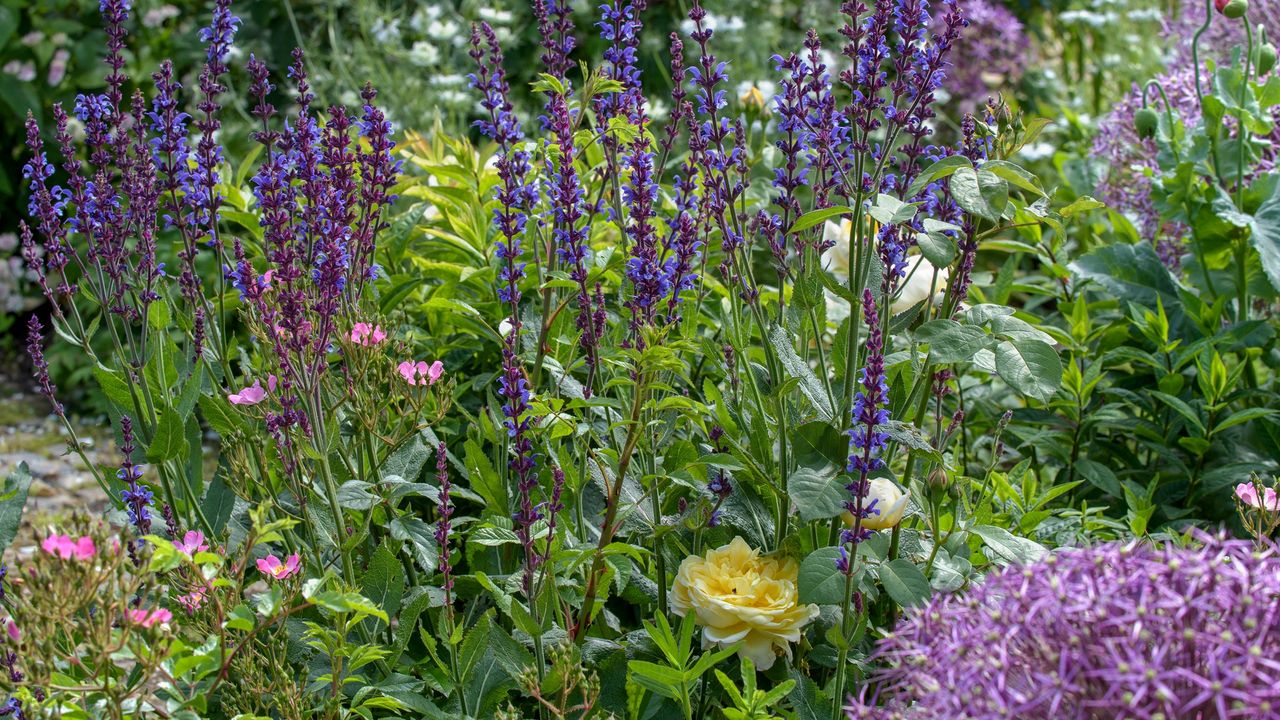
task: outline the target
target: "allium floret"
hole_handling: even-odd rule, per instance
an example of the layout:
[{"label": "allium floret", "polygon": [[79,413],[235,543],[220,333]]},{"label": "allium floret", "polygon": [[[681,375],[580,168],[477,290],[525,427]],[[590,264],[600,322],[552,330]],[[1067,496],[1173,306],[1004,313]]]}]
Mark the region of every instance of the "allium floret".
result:
[{"label": "allium floret", "polygon": [[1024,567],[1007,567],[964,595],[941,595],[911,615],[878,647],[877,658],[887,665],[847,708],[848,717],[869,720],[896,718],[1140,718],[1270,718],[1280,711],[1280,683],[1276,683],[1280,650],[1280,552],[1274,544],[1259,550],[1250,542],[1199,535],[1192,547],[1130,543],[1066,550]]}]

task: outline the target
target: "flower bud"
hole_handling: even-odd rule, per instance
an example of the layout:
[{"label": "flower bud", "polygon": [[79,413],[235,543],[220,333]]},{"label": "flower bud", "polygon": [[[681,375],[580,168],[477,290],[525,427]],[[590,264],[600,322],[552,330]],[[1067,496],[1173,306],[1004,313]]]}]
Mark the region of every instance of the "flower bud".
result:
[{"label": "flower bud", "polygon": [[1277,50],[1275,46],[1269,42],[1265,42],[1260,45],[1258,52],[1257,65],[1259,75],[1265,75],[1275,68],[1277,61]]},{"label": "flower bud", "polygon": [[1149,139],[1155,136],[1156,131],[1158,124],[1158,117],[1154,109],[1147,107],[1142,107],[1134,114],[1134,125],[1139,138],[1144,139]]},{"label": "flower bud", "polygon": [[1227,0],[1225,3],[1220,0],[1215,0],[1215,4],[1223,15],[1230,19],[1239,19],[1245,16],[1249,8],[1248,0]]}]

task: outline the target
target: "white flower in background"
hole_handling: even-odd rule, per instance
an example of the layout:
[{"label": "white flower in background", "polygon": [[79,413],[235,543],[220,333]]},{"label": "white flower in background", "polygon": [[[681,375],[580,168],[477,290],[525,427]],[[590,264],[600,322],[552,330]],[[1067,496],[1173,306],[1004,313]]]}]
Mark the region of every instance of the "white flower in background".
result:
[{"label": "white flower in background", "polygon": [[416,41],[412,46],[409,52],[408,57],[409,61],[415,65],[422,67],[426,67],[434,65],[440,60],[440,53],[433,43],[426,41]]},{"label": "white flower in background", "polygon": [[55,53],[51,60],[48,72],[47,81],[50,86],[56,86],[65,78],[70,54],[65,48],[60,48]]},{"label": "white flower in background", "polygon": [[430,23],[425,30],[425,34],[430,37],[439,40],[449,40],[454,38],[459,32],[459,25],[452,20],[447,19],[443,20],[436,20]]},{"label": "white flower in background", "polygon": [[455,87],[465,85],[467,80],[466,76],[455,74],[444,74],[431,77],[431,81],[434,85],[446,87]]},{"label": "white flower in background", "polygon": [[1037,161],[1051,157],[1055,150],[1053,144],[1042,142],[1037,142],[1023,147],[1020,152],[1023,158],[1031,162]]},{"label": "white flower in background", "polygon": [[376,42],[383,44],[399,43],[401,37],[400,22],[399,18],[376,18],[371,28],[371,33]]},{"label": "white flower in background", "polygon": [[659,100],[650,100],[646,99],[648,114],[651,119],[657,121],[663,121],[669,116],[669,108],[667,104]]},{"label": "white flower in background", "polygon": [[4,66],[3,71],[7,74],[14,76],[19,80],[23,82],[29,82],[35,79],[36,73],[36,69],[34,63],[30,61],[25,62],[21,62],[17,60],[12,60]]},{"label": "white flower in background", "polygon": [[437,4],[429,4],[420,8],[414,13],[409,22],[410,27],[415,31],[419,33],[424,33],[429,24],[434,21],[439,19],[443,13],[443,8]]},{"label": "white flower in background", "polygon": [[513,18],[513,14],[509,11],[486,7],[483,7],[478,10],[478,16],[483,20],[493,24],[506,24],[512,22]]},{"label": "white flower in background", "polygon": [[438,95],[439,100],[444,103],[458,105],[465,104],[473,98],[470,93],[450,89],[441,91]]},{"label": "white flower in background", "polygon": [[729,16],[724,22],[720,28],[719,28],[721,32],[739,32],[745,29],[746,25],[744,19],[738,16]]},{"label": "white flower in background", "polygon": [[[861,528],[869,530],[882,530],[892,528],[900,523],[906,511],[909,495],[901,490],[890,480],[883,478],[870,478],[868,482],[868,495],[863,499],[864,506],[871,509],[870,515],[862,520]],[[854,524],[854,516],[846,510],[842,515],[843,522],[852,528]]]},{"label": "white flower in background", "polygon": [[142,22],[145,27],[154,28],[161,26],[168,20],[177,17],[180,11],[176,6],[169,4],[165,4],[147,11],[143,17]]},{"label": "white flower in background", "polygon": [[45,36],[41,31],[33,31],[21,37],[20,43],[28,47],[33,47],[39,44],[44,40]]},{"label": "white flower in background", "polygon": [[905,312],[925,300],[932,297],[935,303],[939,300],[949,278],[949,268],[938,269],[935,276],[935,267],[921,255],[908,257],[907,277],[900,287],[891,307],[891,313],[895,315]]},{"label": "white flower in background", "polygon": [[[949,268],[938,269],[935,277],[935,267],[921,255],[908,256],[905,279],[901,283],[890,309],[891,314],[896,315],[905,312],[926,299],[931,293],[936,300],[945,287],[949,277]],[[849,238],[852,220],[845,218],[838,223],[828,221],[824,226],[823,243],[831,246],[822,255],[823,268],[843,282],[847,282],[850,270],[850,251]],[[829,291],[825,291],[828,319],[837,325],[849,316],[849,305]]]},{"label": "white flower in background", "polygon": [[824,226],[823,244],[830,246],[823,254],[823,267],[844,280],[848,279],[850,264],[850,257],[849,236],[851,229],[851,220],[846,217],[837,222],[827,221]]},{"label": "white flower in background", "polygon": [[12,232],[8,232],[6,233],[0,233],[0,252],[9,252],[15,249],[18,245],[18,238],[16,234]]}]

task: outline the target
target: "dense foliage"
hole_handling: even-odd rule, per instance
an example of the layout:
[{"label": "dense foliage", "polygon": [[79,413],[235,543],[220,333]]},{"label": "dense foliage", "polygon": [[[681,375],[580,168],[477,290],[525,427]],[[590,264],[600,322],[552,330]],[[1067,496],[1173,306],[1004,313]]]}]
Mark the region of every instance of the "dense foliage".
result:
[{"label": "dense foliage", "polygon": [[[791,718],[890,717],[1268,717],[1269,639],[1280,634],[1276,594],[1280,414],[1276,312],[1280,277],[1280,181],[1273,154],[1280,95],[1270,9],[1213,0],[1162,23],[1178,63],[1147,83],[1091,56],[1117,40],[1078,11],[1054,19],[987,0],[853,0],[762,27],[764,43],[697,1],[680,14],[636,0],[587,7],[545,0],[515,10],[426,3],[403,22],[344,4],[321,10],[328,38],[285,56],[245,31],[258,24],[216,0],[194,56],[138,74],[129,34],[139,21],[128,0],[101,0],[106,78],[25,118],[20,274],[33,289],[23,318],[34,383],[113,508],[104,518],[60,517],[54,527],[20,528],[32,476],[15,467],[0,498],[0,545],[25,532],[36,547],[1,571],[3,717]],[[97,407],[115,434],[118,464],[101,468],[87,455],[78,415]],[[338,29],[368,24],[356,64],[389,81],[380,93],[337,54]],[[403,53],[422,76],[400,85]],[[1089,119],[1111,96],[1122,100],[1107,118]]]}]

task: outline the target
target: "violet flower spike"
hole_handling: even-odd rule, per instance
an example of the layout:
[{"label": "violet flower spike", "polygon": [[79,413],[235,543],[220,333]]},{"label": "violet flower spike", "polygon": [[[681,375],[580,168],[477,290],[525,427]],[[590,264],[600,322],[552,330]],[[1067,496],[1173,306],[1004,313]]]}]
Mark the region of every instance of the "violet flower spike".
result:
[{"label": "violet flower spike", "polygon": [[515,146],[524,136],[509,100],[502,53],[495,34],[486,22],[472,28],[470,56],[477,62],[477,72],[470,76],[471,86],[482,93],[481,104],[489,117],[476,123],[481,132],[495,140],[499,145],[497,165],[499,180],[497,195],[500,207],[495,210],[495,223],[503,238],[495,243],[495,255],[501,265],[498,275],[500,300],[508,305],[511,330],[504,337],[500,394],[510,450],[508,466],[517,488],[516,508],[513,513],[516,533],[523,547],[525,559],[522,583],[527,598],[532,596],[534,572],[541,558],[534,547],[532,526],[541,516],[533,501],[533,492],[538,486],[537,463],[532,441],[528,435],[532,420],[530,413],[530,392],[518,351],[522,327],[519,309],[521,294],[519,283],[526,276],[520,241],[528,219],[528,210],[537,202],[537,188],[526,180],[530,168],[527,152]]},{"label": "violet flower spike", "polygon": [[846,486],[852,498],[844,503],[854,519],[854,527],[841,533],[841,556],[837,561],[838,569],[847,574],[853,569],[844,548],[851,545],[855,546],[871,536],[871,532],[862,528],[862,520],[875,513],[874,502],[870,505],[864,505],[869,490],[868,475],[884,467],[883,453],[887,446],[888,436],[883,430],[891,418],[887,407],[888,387],[884,371],[883,341],[879,315],[871,288],[866,288],[863,297],[863,313],[868,332],[866,344],[866,360],[861,372],[860,382],[861,388],[855,396],[852,411],[853,427],[847,432],[850,437],[848,470],[853,480]]},{"label": "violet flower spike", "polygon": [[439,519],[435,532],[435,538],[439,547],[439,565],[443,578],[443,588],[445,596],[445,605],[451,608],[453,582],[449,541],[451,530],[451,520],[454,510],[450,497],[451,489],[448,467],[447,448],[443,441],[437,445],[437,477],[440,487],[438,511]]}]

